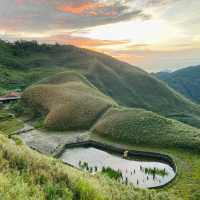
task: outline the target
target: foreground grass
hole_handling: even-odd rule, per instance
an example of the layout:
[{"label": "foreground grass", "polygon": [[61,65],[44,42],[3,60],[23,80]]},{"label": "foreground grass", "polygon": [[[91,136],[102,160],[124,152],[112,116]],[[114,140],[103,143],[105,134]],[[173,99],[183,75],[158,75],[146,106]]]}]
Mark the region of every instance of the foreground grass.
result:
[{"label": "foreground grass", "polygon": [[[133,199],[142,200],[150,199],[155,200],[166,200],[171,199],[176,200],[180,199],[189,200],[199,200],[200,190],[200,159],[199,154],[178,149],[153,147],[144,146],[126,145],[121,145],[129,149],[144,150],[163,153],[172,156],[176,163],[178,168],[178,175],[175,181],[165,188],[159,191],[134,189],[130,186],[127,187],[100,175],[93,177],[86,173],[81,172],[65,165],[60,161],[41,155],[31,150],[21,143],[18,139],[10,140],[0,134],[0,199],[7,200],[15,199],[18,200],[28,200],[32,199],[45,200],[68,200],[72,199],[77,200],[79,199],[86,200],[100,199],[135,200]],[[94,139],[100,140],[102,142],[116,145],[116,141],[113,141],[94,135]],[[13,124],[13,120],[7,122],[7,126],[4,127],[5,130]],[[5,118],[9,114],[6,112],[1,112],[1,117]],[[13,126],[15,130],[20,124],[19,122],[18,126]],[[10,132],[9,130],[6,134]]]},{"label": "foreground grass", "polygon": [[[0,199],[5,200],[37,200],[104,200],[144,200],[148,199],[153,200],[172,200],[176,199],[174,195],[170,195],[164,192],[161,192],[137,189],[131,186],[127,186],[113,180],[112,180],[106,176],[99,175],[93,176],[91,175],[72,168],[64,164],[60,161],[40,154],[30,149],[25,145],[16,137],[9,135],[14,131],[15,131],[22,126],[21,121],[19,121],[12,116],[12,120],[6,119],[11,114],[1,110],[0,113],[0,119],[4,119],[4,129],[5,133],[0,132]],[[7,136],[11,136],[12,140],[7,138]],[[11,131],[10,126],[13,126]]]},{"label": "foreground grass", "polygon": [[190,200],[199,200],[200,198],[200,157],[199,153],[195,153],[192,151],[185,150],[177,148],[164,148],[161,143],[160,147],[158,147],[147,145],[136,145],[125,143],[127,144],[117,142],[116,140],[105,138],[100,137],[97,135],[93,135],[93,139],[94,139],[103,143],[109,144],[112,145],[116,145],[124,148],[143,151],[157,152],[169,155],[172,157],[175,162],[177,166],[177,176],[175,180],[169,185],[162,189],[160,189],[160,191],[164,191],[168,193],[169,194],[173,194],[175,195],[177,199]]},{"label": "foreground grass", "polygon": [[126,186],[112,180],[105,176],[94,176],[74,169],[65,165],[60,161],[42,155],[31,150],[17,140],[15,142],[6,138],[6,137],[0,134],[0,170],[1,168],[0,177],[0,199],[9,200],[13,199],[18,200],[34,199],[45,200],[88,200],[128,200],[139,199],[137,200],[150,199],[154,200],[171,199],[175,199],[175,197],[166,193],[147,190],[136,189],[131,186]]},{"label": "foreground grass", "polygon": [[22,121],[17,119],[11,114],[1,108],[0,109],[0,131],[4,134],[8,135],[8,136],[12,134],[18,129],[22,128],[23,127],[23,123]]}]

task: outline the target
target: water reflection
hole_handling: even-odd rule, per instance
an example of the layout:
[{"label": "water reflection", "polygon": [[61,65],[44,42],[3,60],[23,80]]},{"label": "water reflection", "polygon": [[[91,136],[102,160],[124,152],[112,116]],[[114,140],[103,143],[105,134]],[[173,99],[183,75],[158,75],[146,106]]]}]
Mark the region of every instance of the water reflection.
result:
[{"label": "water reflection", "polygon": [[[115,155],[109,153],[92,147],[86,148],[79,147],[75,148],[66,149],[64,153],[60,157],[63,161],[70,164],[83,170],[89,171],[91,173],[101,172],[107,170],[111,170],[110,172],[113,176],[117,176],[118,171],[121,176],[120,181],[127,183],[131,183],[137,187],[146,188],[155,187],[163,185],[169,182],[175,175],[173,168],[167,164],[156,161],[146,161],[141,158],[141,160],[127,160],[122,157]],[[112,172],[112,168],[114,172]]]}]

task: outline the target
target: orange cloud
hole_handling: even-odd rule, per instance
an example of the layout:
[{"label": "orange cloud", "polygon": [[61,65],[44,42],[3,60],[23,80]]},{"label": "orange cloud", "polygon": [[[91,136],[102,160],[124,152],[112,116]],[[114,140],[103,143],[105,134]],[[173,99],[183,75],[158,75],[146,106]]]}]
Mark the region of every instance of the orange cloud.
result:
[{"label": "orange cloud", "polygon": [[85,39],[81,38],[75,38],[73,39],[68,40],[68,44],[69,43],[73,45],[82,47],[95,48],[102,47],[100,46],[115,45],[124,44],[128,42],[123,40],[118,41],[106,40],[97,40],[86,38]]},{"label": "orange cloud", "polygon": [[143,61],[146,58],[142,55],[137,55],[133,53],[125,53],[118,51],[120,52],[117,52],[110,50],[105,49],[103,52],[109,55],[122,61],[127,62],[131,64]]},{"label": "orange cloud", "polygon": [[[59,5],[57,9],[63,12],[75,14],[82,16],[97,16],[99,10],[107,7],[108,6],[104,3],[94,2],[86,2],[76,5]],[[116,12],[112,11],[110,12],[105,12],[103,15],[107,16],[111,16],[116,14]]]},{"label": "orange cloud", "polygon": [[123,44],[127,44],[130,42],[127,40],[105,40],[93,39],[81,37],[77,37],[70,35],[64,35],[66,36],[60,35],[55,35],[57,36],[52,36],[46,39],[49,42],[56,42],[54,41],[64,44],[68,44],[85,48],[94,49],[98,49],[100,47],[111,45],[118,45]]}]

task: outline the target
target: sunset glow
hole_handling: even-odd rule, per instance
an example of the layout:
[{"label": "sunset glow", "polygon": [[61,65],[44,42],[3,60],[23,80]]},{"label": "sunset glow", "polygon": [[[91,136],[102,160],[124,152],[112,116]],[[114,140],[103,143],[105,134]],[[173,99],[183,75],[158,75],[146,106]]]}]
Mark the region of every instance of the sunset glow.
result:
[{"label": "sunset glow", "polygon": [[3,39],[13,41],[21,39],[36,40],[40,42],[70,44],[106,53],[120,59],[141,67],[149,71],[156,71],[168,69],[175,69],[200,63],[200,17],[199,13],[200,7],[200,2],[195,0],[188,1],[184,0],[110,0],[63,0],[59,1],[51,0],[16,0],[8,1],[0,0],[0,38]]}]

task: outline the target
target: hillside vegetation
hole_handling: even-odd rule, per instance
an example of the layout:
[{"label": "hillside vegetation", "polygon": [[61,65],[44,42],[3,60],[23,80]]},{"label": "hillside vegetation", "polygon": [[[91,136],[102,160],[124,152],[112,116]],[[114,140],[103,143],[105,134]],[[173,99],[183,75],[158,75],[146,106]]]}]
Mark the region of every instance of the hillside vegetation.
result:
[{"label": "hillside vegetation", "polygon": [[175,117],[177,119],[196,126],[200,126],[200,107],[185,98],[168,87],[163,83],[142,70],[138,68],[110,57],[102,54],[68,45],[40,45],[35,42],[27,42],[21,41],[13,44],[0,41],[0,68],[2,75],[0,82],[0,86],[4,89],[14,89],[19,88],[23,89],[32,84],[44,78],[56,73],[71,70],[79,72],[83,75],[98,89],[105,94],[111,97],[119,104],[123,106],[142,108],[153,111],[165,116]]},{"label": "hillside vegetation", "polygon": [[[17,136],[12,134],[24,124],[6,111],[0,111],[0,131],[4,131],[0,135],[0,199],[10,200],[14,199],[19,200],[23,199],[56,200],[131,200],[169,200],[187,199],[199,200],[199,174],[200,130],[160,115],[165,115],[198,126],[200,114],[199,107],[147,73],[137,68],[114,59],[108,56],[72,46],[50,45],[39,45],[35,42],[17,42],[13,44],[0,41],[0,69],[2,74],[0,78],[0,93],[12,89],[25,89],[20,104],[10,106],[19,114],[30,114],[39,119],[48,130],[89,130],[91,138],[99,137],[101,142],[109,141],[114,145],[125,145],[128,149],[135,148],[169,154],[176,161],[178,168],[178,175],[176,181],[160,191],[137,189],[131,186],[126,186],[112,180],[101,174],[91,175],[72,168],[55,159],[41,155],[25,146]],[[10,139],[2,135],[7,135]]]},{"label": "hillside vegetation", "polygon": [[44,124],[47,129],[60,130],[64,131],[69,130],[88,130],[92,128],[92,132],[96,133],[102,136],[108,136],[116,140],[137,144],[160,145],[161,142],[164,147],[175,147],[186,148],[200,152],[200,133],[199,129],[189,126],[177,121],[163,117],[150,111],[134,108],[127,108],[117,105],[110,97],[106,96],[99,91],[81,75],[75,72],[65,72],[47,79],[25,90],[22,100],[26,103],[25,107],[30,107],[34,108],[36,113],[41,112],[44,117]]},{"label": "hillside vegetation", "polygon": [[17,119],[11,114],[4,110],[0,109],[0,132],[2,132],[6,135],[9,136],[14,133],[17,129],[19,129],[23,127],[23,123],[22,121]]},{"label": "hillside vegetation", "polygon": [[176,198],[172,195],[170,195],[163,192],[159,192],[136,189],[130,186],[126,186],[121,184],[101,175],[93,176],[74,169],[66,165],[62,164],[62,162],[39,154],[29,149],[18,141],[8,140],[7,138],[0,134],[0,166],[1,170],[0,175],[0,199],[9,200],[13,199],[18,200],[32,200],[36,199],[41,200],[129,200],[136,199],[141,200],[146,199],[163,200],[161,199],[172,200]]},{"label": "hillside vegetation", "polygon": [[168,119],[152,112],[143,110],[144,109],[111,108],[102,117],[93,128],[93,132],[102,136],[107,137],[115,141],[129,143],[127,144],[154,146],[166,148],[171,147],[181,148],[195,151],[200,152],[200,130],[171,119]]},{"label": "hillside vegetation", "polygon": [[[22,122],[9,114],[8,111],[0,110],[0,128],[3,125],[4,132],[0,132],[0,199],[5,200],[49,200],[130,200],[135,199],[142,200],[147,199],[162,200],[163,198],[167,200],[175,200],[174,191],[169,194],[152,190],[151,191],[138,189],[131,186],[127,186],[113,180],[101,174],[98,174],[94,176],[84,172],[82,172],[64,164],[59,160],[44,156],[30,149],[25,145],[22,142],[18,137],[13,135],[15,131],[23,126]],[[7,139],[8,135],[11,139]]]},{"label": "hillside vegetation", "polygon": [[36,112],[40,112],[45,115],[45,119],[44,123],[46,128],[56,130],[86,130],[90,128],[102,113],[106,110],[111,106],[117,105],[111,98],[106,96],[100,92],[90,83],[82,75],[72,72],[62,73],[55,76],[44,81],[37,85],[35,85],[25,91],[22,97],[24,102],[30,106],[35,108]]},{"label": "hillside vegetation", "polygon": [[[10,200],[14,199],[19,200],[23,199],[56,200],[70,199],[72,194],[74,200],[100,199],[113,200],[130,200],[134,199],[143,200],[149,199],[156,200],[177,200],[181,199],[188,200],[199,200],[199,181],[200,173],[199,169],[200,163],[199,154],[194,154],[194,152],[183,151],[176,149],[164,148],[162,144],[158,148],[151,149],[146,145],[138,147],[132,145],[124,148],[132,149],[145,150],[154,152],[158,152],[171,155],[176,162],[178,169],[178,176],[173,184],[159,192],[158,190],[141,190],[125,186],[111,180],[101,175],[98,175],[94,177],[62,164],[61,161],[55,160],[39,154],[27,148],[16,136],[12,136],[12,133],[21,126],[21,122],[13,117],[11,122],[11,120],[4,124],[4,130],[7,132],[2,132],[2,134],[8,135],[14,140],[9,140],[0,134],[0,166],[1,170],[0,177],[0,196],[5,200]],[[5,111],[0,111],[0,121],[4,120],[11,115]],[[105,138],[102,142],[108,142],[107,138]],[[62,182],[67,179],[65,178],[68,177],[68,181]],[[11,126],[13,130],[9,130]]]},{"label": "hillside vegetation", "polygon": [[194,66],[178,70],[172,73],[166,73],[164,72],[156,73],[155,76],[160,79],[167,83],[169,86],[173,88],[177,91],[182,94],[186,97],[189,98],[195,102],[200,103],[200,65],[196,66]]}]

